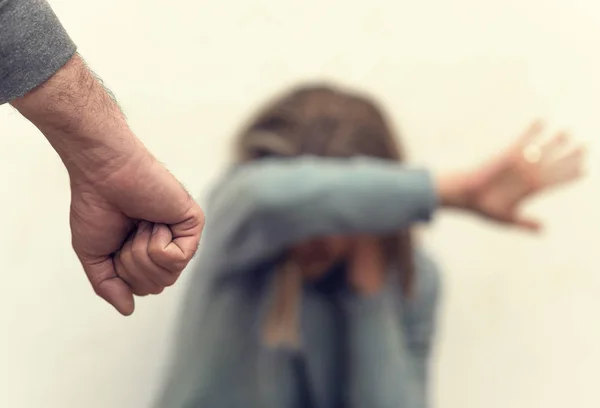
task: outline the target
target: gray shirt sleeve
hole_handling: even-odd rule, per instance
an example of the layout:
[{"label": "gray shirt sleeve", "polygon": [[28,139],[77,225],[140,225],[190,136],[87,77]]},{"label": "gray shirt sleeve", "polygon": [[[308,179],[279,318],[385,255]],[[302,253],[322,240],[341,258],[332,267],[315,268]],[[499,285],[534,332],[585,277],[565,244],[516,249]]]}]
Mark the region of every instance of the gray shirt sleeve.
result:
[{"label": "gray shirt sleeve", "polygon": [[429,371],[431,352],[437,326],[437,311],[440,295],[441,286],[439,269],[434,261],[423,250],[415,250],[416,282],[414,296],[408,299],[404,297],[401,286],[397,280],[398,275],[390,271],[389,275],[395,278],[378,294],[371,296],[364,296],[346,292],[341,300],[346,316],[349,343],[348,400],[350,408],[367,408],[378,406],[426,408],[430,406]]},{"label": "gray shirt sleeve", "polygon": [[413,407],[424,408],[420,402],[418,385],[411,367],[409,354],[406,348],[403,328],[398,324],[397,313],[393,304],[393,294],[386,288],[379,293],[371,296],[347,295],[344,304],[347,317],[349,346],[348,354],[349,362],[348,407],[353,408],[388,407]]},{"label": "gray shirt sleeve", "polygon": [[210,269],[217,271],[248,270],[252,265],[264,260],[299,242],[320,236],[358,234],[387,234],[421,221],[427,221],[438,204],[436,192],[430,173],[421,169],[413,169],[393,162],[369,158],[343,159],[330,159],[311,157],[292,159],[268,159],[242,166],[226,177],[209,201],[206,214],[207,222],[203,236],[205,260],[212,263]]},{"label": "gray shirt sleeve", "polygon": [[22,96],[51,77],[57,71],[75,54],[76,47],[61,24],[48,3],[44,0],[0,0],[0,105],[9,102],[13,99]]}]

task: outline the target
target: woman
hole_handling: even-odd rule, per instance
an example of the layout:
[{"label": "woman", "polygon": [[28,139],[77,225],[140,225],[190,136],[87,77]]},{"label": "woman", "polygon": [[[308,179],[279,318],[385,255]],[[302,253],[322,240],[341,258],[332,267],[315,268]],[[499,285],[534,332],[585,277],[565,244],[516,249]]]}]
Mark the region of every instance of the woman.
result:
[{"label": "woman", "polygon": [[163,408],[305,408],[414,408],[427,406],[427,369],[435,323],[435,313],[438,294],[438,273],[432,260],[414,244],[409,229],[418,222],[427,221],[437,208],[452,208],[471,212],[501,223],[536,230],[539,224],[521,216],[517,210],[523,201],[544,190],[579,177],[583,150],[570,148],[563,134],[543,144],[538,143],[539,124],[533,125],[518,142],[496,158],[473,170],[439,176],[401,164],[405,158],[379,108],[369,98],[328,86],[307,86],[293,91],[274,101],[239,136],[238,163],[218,184],[209,201],[202,253],[183,309],[183,326],[177,336],[176,360],[158,407]]}]

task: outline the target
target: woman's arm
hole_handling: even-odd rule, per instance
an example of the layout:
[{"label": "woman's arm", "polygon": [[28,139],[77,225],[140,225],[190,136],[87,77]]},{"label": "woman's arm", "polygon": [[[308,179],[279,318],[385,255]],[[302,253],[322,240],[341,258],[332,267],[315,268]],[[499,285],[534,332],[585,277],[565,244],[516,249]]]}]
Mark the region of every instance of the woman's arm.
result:
[{"label": "woman's arm", "polygon": [[279,253],[282,249],[307,238],[330,235],[365,234],[383,234],[407,227],[416,222],[428,220],[437,206],[452,207],[466,210],[493,221],[534,231],[540,228],[539,223],[522,215],[519,209],[525,201],[543,191],[578,179],[581,175],[584,149],[570,146],[563,134],[559,134],[545,143],[539,141],[541,126],[534,123],[516,143],[472,171],[434,178],[426,171],[407,167],[393,162],[367,158],[345,159],[329,159],[312,157],[278,160],[266,160],[240,167],[225,181],[210,204],[203,251],[212,255],[214,270],[248,268],[253,263]]},{"label": "woman's arm", "polygon": [[348,361],[348,375],[347,399],[349,408],[417,407],[423,408],[422,386],[414,374],[414,368],[411,364],[411,357],[407,349],[403,331],[398,321],[394,298],[395,294],[385,289],[373,295],[352,295],[345,298],[343,303],[347,318],[349,347],[347,351]]},{"label": "woman's arm", "polygon": [[[435,319],[435,311],[439,289],[438,272],[433,263],[420,251],[415,251],[416,283],[412,297],[405,298],[394,267],[387,264],[381,248],[375,240],[367,237],[357,239],[347,270],[351,289],[343,293],[339,300],[344,308],[347,331],[344,338],[348,340],[348,349],[346,353],[348,361],[348,400],[350,408],[401,407],[427,407],[427,369]],[[388,284],[383,285],[383,280],[387,280]],[[373,281],[368,277],[376,277]]]},{"label": "woman's arm", "polygon": [[348,159],[330,159],[311,157],[279,160],[270,159],[239,167],[227,177],[211,198],[208,207],[203,251],[217,262],[216,269],[234,270],[238,268],[246,269],[255,262],[263,260],[298,242],[318,236],[353,234],[357,233],[374,234],[389,233],[421,221],[427,221],[439,204],[458,205],[459,185],[446,178],[441,182],[433,179],[429,172],[404,166],[388,161],[364,158]]}]

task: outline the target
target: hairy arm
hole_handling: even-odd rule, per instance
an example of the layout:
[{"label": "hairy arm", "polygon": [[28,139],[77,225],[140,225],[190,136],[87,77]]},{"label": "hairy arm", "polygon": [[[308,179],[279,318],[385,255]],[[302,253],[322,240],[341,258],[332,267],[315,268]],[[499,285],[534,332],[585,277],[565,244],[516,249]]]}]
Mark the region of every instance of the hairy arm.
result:
[{"label": "hairy arm", "polygon": [[0,104],[9,102],[42,131],[64,162],[70,175],[92,181],[98,181],[116,172],[144,149],[128,127],[125,119],[112,95],[86,66],[81,57],[76,54],[76,47],[46,0],[0,0]]},{"label": "hairy arm", "polygon": [[125,166],[147,152],[129,128],[124,116],[115,100],[84,62],[80,56],[76,54],[59,70],[51,78],[22,97],[13,100],[11,104],[16,108],[42,132],[62,159],[71,177],[81,179],[93,184],[102,182],[118,173]]},{"label": "hairy arm", "polygon": [[43,133],[65,164],[71,183],[71,200],[70,223],[73,247],[96,293],[125,315],[132,314],[134,307],[133,295],[157,294],[174,283],[197,249],[204,220],[202,211],[181,185],[145,148],[130,129],[122,112],[111,94],[75,52],[75,47],[46,2],[41,0],[0,0],[0,102],[9,102]]}]

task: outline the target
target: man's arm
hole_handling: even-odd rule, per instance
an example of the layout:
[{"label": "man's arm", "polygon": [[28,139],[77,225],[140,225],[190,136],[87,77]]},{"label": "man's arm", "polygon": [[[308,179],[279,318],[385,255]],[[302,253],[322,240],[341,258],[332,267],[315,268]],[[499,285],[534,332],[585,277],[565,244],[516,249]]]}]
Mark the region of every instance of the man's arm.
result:
[{"label": "man's arm", "polygon": [[113,177],[134,160],[139,160],[148,153],[144,147],[130,129],[124,116],[115,100],[84,62],[80,55],[76,54],[47,81],[32,90],[22,97],[14,99],[11,104],[43,133],[63,161],[71,177],[95,183],[102,182],[109,177]]},{"label": "man's arm", "polygon": [[31,90],[44,82],[69,61],[76,51],[76,47],[59,21],[48,3],[44,0],[0,0],[0,105],[24,95]]},{"label": "man's arm", "polygon": [[73,246],[96,293],[126,315],[133,312],[133,295],[157,294],[174,283],[195,252],[200,238],[204,220],[202,211],[181,185],[152,155],[130,129],[124,116],[116,102],[78,55],[74,55],[69,61],[45,82],[10,103],[44,134],[65,164],[70,178],[72,194],[70,222]]}]

